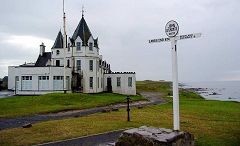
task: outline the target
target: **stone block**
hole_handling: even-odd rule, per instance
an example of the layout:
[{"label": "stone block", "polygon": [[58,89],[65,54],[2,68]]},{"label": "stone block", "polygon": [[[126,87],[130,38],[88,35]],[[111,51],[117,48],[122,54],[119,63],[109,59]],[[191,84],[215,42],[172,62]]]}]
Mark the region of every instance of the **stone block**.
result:
[{"label": "stone block", "polygon": [[32,124],[31,123],[27,123],[21,126],[24,128],[28,128],[32,127]]},{"label": "stone block", "polygon": [[123,132],[116,143],[116,146],[194,146],[194,136],[191,134],[187,132],[179,131],[174,131],[170,129],[142,126],[143,127],[138,128],[130,129]]}]

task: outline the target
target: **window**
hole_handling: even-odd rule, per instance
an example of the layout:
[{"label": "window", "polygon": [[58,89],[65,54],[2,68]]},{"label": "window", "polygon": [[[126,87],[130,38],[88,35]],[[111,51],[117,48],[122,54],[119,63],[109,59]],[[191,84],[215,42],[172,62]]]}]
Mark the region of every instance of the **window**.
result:
[{"label": "window", "polygon": [[39,82],[38,88],[39,86],[39,90],[49,90],[49,76],[39,76],[38,79],[39,79],[38,84]]},{"label": "window", "polygon": [[67,67],[70,67],[70,60],[68,58],[67,63]]},{"label": "window", "polygon": [[101,88],[103,88],[103,78],[101,78]]},{"label": "window", "polygon": [[22,76],[22,90],[32,90],[32,76]]},{"label": "window", "polygon": [[81,42],[77,42],[76,45],[77,43],[77,48],[76,49],[77,51],[81,51]]},{"label": "window", "polygon": [[93,71],[93,60],[89,60],[89,70],[92,71]]},{"label": "window", "polygon": [[77,70],[81,70],[81,60],[77,60]]},{"label": "window", "polygon": [[93,89],[93,77],[90,77],[89,80],[89,85],[90,89]]},{"label": "window", "polygon": [[60,66],[60,60],[56,60],[56,66]]},{"label": "window", "polygon": [[68,52],[70,52],[70,43],[68,43]]},{"label": "window", "polygon": [[128,87],[132,87],[132,77],[128,77]]},{"label": "window", "polygon": [[39,76],[39,78],[38,76],[39,80],[49,80],[49,76]]},{"label": "window", "polygon": [[89,45],[89,50],[92,51],[93,51],[93,43],[90,42]]},{"label": "window", "polygon": [[56,55],[59,55],[60,53],[60,51],[58,50],[56,50]]},{"label": "window", "polygon": [[121,77],[117,77],[117,87],[121,87]]},{"label": "window", "polygon": [[63,76],[55,76],[54,75],[53,80],[63,80]]}]

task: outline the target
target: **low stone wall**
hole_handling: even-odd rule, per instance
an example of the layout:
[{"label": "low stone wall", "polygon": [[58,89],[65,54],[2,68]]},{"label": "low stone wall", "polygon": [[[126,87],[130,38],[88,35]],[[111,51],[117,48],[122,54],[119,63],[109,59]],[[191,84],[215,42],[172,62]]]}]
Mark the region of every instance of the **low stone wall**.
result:
[{"label": "low stone wall", "polygon": [[124,131],[119,138],[115,145],[116,146],[194,146],[194,136],[191,134],[187,132],[179,131],[174,131],[170,129],[161,128],[157,128],[151,127],[143,126],[139,128],[136,128]]}]

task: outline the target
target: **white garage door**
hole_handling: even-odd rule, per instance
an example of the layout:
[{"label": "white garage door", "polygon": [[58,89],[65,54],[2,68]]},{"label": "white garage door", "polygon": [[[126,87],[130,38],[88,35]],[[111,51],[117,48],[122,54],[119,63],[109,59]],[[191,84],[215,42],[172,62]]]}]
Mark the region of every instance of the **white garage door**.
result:
[{"label": "white garage door", "polygon": [[63,90],[63,76],[54,76],[53,79],[53,90]]},{"label": "white garage door", "polygon": [[32,76],[22,76],[22,90],[32,90]]},{"label": "white garage door", "polygon": [[40,76],[38,77],[39,79],[39,90],[49,90],[49,76]]}]

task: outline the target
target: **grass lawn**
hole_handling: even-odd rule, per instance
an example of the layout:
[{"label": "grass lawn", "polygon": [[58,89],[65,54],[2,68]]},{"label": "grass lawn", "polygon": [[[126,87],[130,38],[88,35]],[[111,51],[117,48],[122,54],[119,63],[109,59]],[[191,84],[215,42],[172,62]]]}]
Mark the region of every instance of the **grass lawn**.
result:
[{"label": "grass lawn", "polygon": [[[79,118],[72,118],[54,121],[50,121],[34,124],[33,127],[27,129],[19,128],[9,129],[0,131],[0,145],[4,146],[19,145],[29,145],[52,141],[60,140],[103,132],[130,127],[138,127],[144,125],[169,128],[172,128],[172,103],[171,100],[168,104],[151,106],[140,109],[135,108],[131,109],[131,122],[127,122],[127,114],[125,109],[116,112],[104,113],[100,113]],[[208,101],[203,99],[199,96],[191,92],[181,91],[180,98],[180,125],[181,130],[188,131],[194,134],[196,138],[196,146],[240,146],[240,103],[234,102],[212,101]],[[157,84],[158,88],[168,85],[168,89],[162,89],[166,96],[170,90],[169,83],[154,82],[140,82],[141,86],[137,81],[137,89],[141,88],[144,92],[144,85],[147,86],[147,91],[157,91],[153,85],[153,84]]]},{"label": "grass lawn", "polygon": [[[49,94],[38,96],[19,96],[8,98],[4,98],[0,99],[0,118],[10,118],[14,117],[32,115],[40,113],[58,112],[61,111],[67,110],[82,109],[91,108],[99,106],[103,106],[112,104],[117,103],[126,102],[126,95],[115,94],[109,93],[85,94],[79,93],[70,93],[66,94],[60,93],[51,93],[53,94]],[[129,96],[134,100],[140,100],[144,99],[139,95],[135,95],[137,96]]]}]

